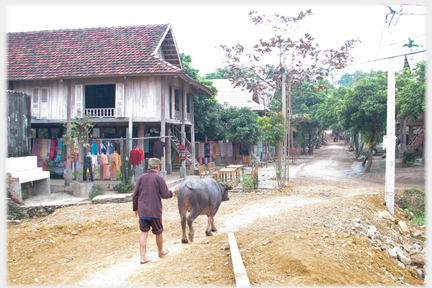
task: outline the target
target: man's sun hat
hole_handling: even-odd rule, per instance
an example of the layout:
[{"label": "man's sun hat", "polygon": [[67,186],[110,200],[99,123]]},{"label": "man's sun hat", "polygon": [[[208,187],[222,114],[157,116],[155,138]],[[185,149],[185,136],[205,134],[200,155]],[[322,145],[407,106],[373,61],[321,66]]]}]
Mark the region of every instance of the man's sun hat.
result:
[{"label": "man's sun hat", "polygon": [[155,169],[162,164],[160,160],[161,159],[155,158],[151,158],[150,160],[149,158],[148,165],[148,169]]}]

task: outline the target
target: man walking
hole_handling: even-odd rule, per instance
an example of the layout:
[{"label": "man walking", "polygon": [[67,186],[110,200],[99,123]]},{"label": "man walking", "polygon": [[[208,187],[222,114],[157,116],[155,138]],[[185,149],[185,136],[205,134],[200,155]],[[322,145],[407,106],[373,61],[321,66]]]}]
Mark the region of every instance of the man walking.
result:
[{"label": "man walking", "polygon": [[180,190],[177,185],[172,191],[168,189],[167,185],[163,177],[159,174],[161,162],[158,158],[151,158],[148,162],[148,168],[147,172],[141,175],[137,180],[133,195],[133,209],[136,217],[139,217],[139,224],[141,232],[140,239],[140,263],[144,264],[151,261],[145,257],[148,232],[152,227],[152,233],[156,235],[156,242],[159,252],[158,256],[163,257],[169,253],[168,249],[163,249],[163,237],[162,233],[164,229],[162,223],[162,198],[167,199],[171,198],[176,193]]}]

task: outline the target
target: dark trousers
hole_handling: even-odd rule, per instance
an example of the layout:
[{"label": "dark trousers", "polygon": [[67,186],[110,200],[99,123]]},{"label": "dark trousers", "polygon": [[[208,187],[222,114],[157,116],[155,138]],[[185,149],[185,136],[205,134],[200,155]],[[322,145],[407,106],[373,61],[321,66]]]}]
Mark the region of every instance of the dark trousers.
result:
[{"label": "dark trousers", "polygon": [[90,156],[86,156],[84,157],[83,174],[83,180],[87,181],[87,168],[89,168],[89,173],[91,181],[94,181],[93,168],[92,162],[92,158]]}]

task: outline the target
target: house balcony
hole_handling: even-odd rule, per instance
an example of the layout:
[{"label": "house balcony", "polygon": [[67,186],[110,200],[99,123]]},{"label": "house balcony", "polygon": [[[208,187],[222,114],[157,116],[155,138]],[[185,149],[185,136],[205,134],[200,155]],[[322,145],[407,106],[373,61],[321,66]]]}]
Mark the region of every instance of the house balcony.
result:
[{"label": "house balcony", "polygon": [[92,118],[109,118],[116,117],[115,114],[115,108],[92,108],[88,109],[85,109],[85,116]]},{"label": "house balcony", "polygon": [[[179,111],[175,111],[174,118],[174,119],[178,120],[182,120],[182,113]],[[192,114],[190,113],[186,113],[186,120],[192,121]]]}]

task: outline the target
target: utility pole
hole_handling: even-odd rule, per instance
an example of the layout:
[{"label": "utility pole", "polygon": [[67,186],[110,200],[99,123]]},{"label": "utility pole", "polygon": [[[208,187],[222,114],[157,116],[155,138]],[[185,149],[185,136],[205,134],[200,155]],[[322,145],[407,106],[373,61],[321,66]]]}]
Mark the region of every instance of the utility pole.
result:
[{"label": "utility pole", "polygon": [[72,181],[71,158],[71,148],[72,144],[71,139],[71,120],[72,108],[71,84],[71,80],[66,80],[67,94],[67,123],[66,127],[67,139],[68,139],[65,144],[64,142],[63,145],[66,145],[66,156],[65,163],[64,178],[64,182],[65,186],[70,186],[70,182]]},{"label": "utility pole", "polygon": [[387,120],[386,153],[385,186],[385,197],[386,205],[390,212],[394,215],[394,199],[395,195],[394,191],[395,187],[395,125],[395,72],[393,66],[388,72],[387,105]]},{"label": "utility pole", "polygon": [[[287,145],[287,115],[286,82],[286,73],[285,68],[286,70],[285,59],[286,59],[285,52],[285,47],[282,43],[282,66],[283,70],[282,81],[282,89],[281,96],[282,104],[282,108],[284,119],[284,130],[285,130],[284,134],[283,147],[282,152],[283,150],[282,160],[283,174],[282,181],[283,185],[286,185],[287,177],[286,153]],[[289,133],[289,128],[288,131]],[[288,161],[289,163],[289,158]]]},{"label": "utility pole", "polygon": [[[384,138],[384,142],[386,147],[385,191],[385,196],[386,206],[392,214],[394,214],[395,182],[395,139],[396,141],[395,132],[395,79],[394,62],[393,60],[388,71],[387,103],[387,134]],[[394,44],[393,37],[393,32],[395,24],[391,24],[391,19],[389,25],[390,29],[391,43]],[[392,14],[397,14],[394,10],[390,9]]]},{"label": "utility pole", "polygon": [[287,152],[287,169],[286,167],[287,175],[287,184],[289,184],[289,166],[290,148],[292,143],[290,143],[290,141],[292,142],[293,141],[291,135],[291,129],[290,124],[292,115],[291,110],[292,112],[291,99],[291,85],[292,83],[290,73],[288,73],[288,86],[287,90],[288,104],[288,118],[287,125],[288,129]]}]

